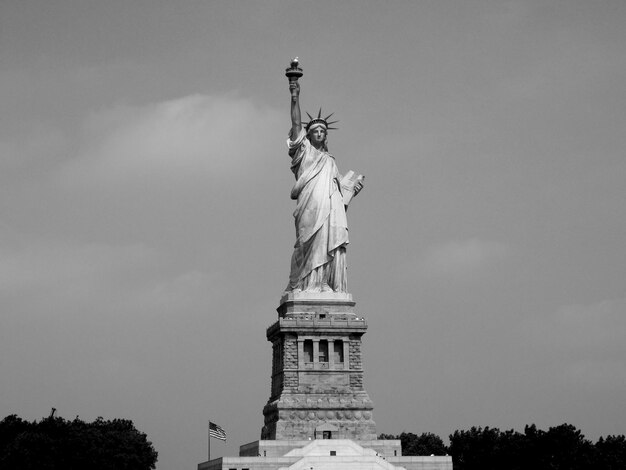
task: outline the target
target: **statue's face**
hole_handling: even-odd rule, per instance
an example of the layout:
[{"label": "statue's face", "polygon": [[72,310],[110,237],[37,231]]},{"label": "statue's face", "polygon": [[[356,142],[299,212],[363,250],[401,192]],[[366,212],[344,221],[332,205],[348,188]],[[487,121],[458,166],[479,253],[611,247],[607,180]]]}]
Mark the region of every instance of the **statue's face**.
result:
[{"label": "statue's face", "polygon": [[319,148],[323,144],[326,137],[326,131],[323,127],[319,126],[312,129],[308,132],[308,137],[310,141],[314,147]]}]

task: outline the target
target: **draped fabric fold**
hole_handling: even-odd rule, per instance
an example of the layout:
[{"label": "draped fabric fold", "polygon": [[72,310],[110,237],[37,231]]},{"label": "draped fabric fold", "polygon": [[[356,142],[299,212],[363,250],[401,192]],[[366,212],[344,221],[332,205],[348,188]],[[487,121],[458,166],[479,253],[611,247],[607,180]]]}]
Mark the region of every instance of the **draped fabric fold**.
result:
[{"label": "draped fabric fold", "polygon": [[314,148],[307,138],[305,132],[302,130],[295,140],[287,139],[287,145],[292,161],[291,168],[296,178],[296,182],[291,192],[291,198],[297,201],[294,213],[296,232],[296,241],[291,262],[291,270],[288,290],[316,291],[330,289],[337,292],[346,292],[345,246],[348,242],[348,231],[346,214],[339,182],[341,176],[338,171],[334,158],[327,152]]}]

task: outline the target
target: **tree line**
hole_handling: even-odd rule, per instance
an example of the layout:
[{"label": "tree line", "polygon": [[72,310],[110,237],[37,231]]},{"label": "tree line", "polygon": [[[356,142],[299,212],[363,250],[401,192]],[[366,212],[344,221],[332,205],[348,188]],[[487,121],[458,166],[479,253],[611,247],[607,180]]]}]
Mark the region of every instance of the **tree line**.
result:
[{"label": "tree line", "polygon": [[158,455],[145,434],[138,431],[130,420],[122,419],[105,420],[100,417],[92,422],[85,422],[77,418],[71,421],[54,416],[54,409],[50,416],[39,421],[26,421],[13,414],[6,417],[0,422],[0,469],[5,470],[124,470],[154,470]]},{"label": "tree line", "polygon": [[[455,470],[618,470],[626,469],[626,437],[622,435],[611,435],[599,438],[595,443],[585,438],[581,431],[569,424],[550,427],[546,432],[533,425],[526,425],[523,432],[487,427],[473,427],[468,430],[458,430],[449,436],[449,445],[433,433],[414,434],[406,431],[398,435],[380,434],[379,439],[400,439],[403,455],[451,455]],[[154,470],[158,455],[146,435],[135,428],[132,421],[123,419],[105,420],[101,417],[90,423],[77,418],[71,421],[54,416],[54,411],[48,418],[30,422],[11,414],[0,422],[0,469],[5,470],[85,470]]]},{"label": "tree line", "polygon": [[611,435],[599,438],[595,443],[585,438],[581,431],[569,424],[564,424],[550,428],[546,431],[539,429],[534,425],[525,425],[524,432],[512,430],[501,431],[497,428],[485,427],[473,427],[468,430],[458,430],[449,436],[450,445],[446,446],[440,437],[431,433],[416,434],[404,432],[398,435],[380,434],[379,439],[397,439],[401,441],[403,455],[448,455],[452,457],[454,470],[502,470],[619,470],[626,469],[626,437],[622,435]]}]

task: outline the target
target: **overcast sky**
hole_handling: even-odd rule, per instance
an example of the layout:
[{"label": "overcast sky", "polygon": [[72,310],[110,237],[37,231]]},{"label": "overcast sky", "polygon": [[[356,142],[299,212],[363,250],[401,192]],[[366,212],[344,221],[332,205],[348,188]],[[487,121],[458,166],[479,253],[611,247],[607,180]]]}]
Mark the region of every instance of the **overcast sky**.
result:
[{"label": "overcast sky", "polygon": [[364,339],[365,385],[374,403],[378,433],[433,432],[446,439],[454,430],[486,425],[509,429],[535,423],[542,428],[571,422],[593,440],[608,434],[626,434],[626,1],[331,1],[1,0],[0,9],[0,414],[40,420],[54,407],[66,419],[128,418],[152,440],[159,454],[158,470],[191,469],[206,458],[207,419],[225,427],[229,442],[213,441],[212,456],[237,455],[239,445],[259,439],[270,388],[271,347],[265,336],[287,281],[294,234],[290,192],[293,181],[284,141],[290,125],[288,84],[283,72],[294,55],[302,59],[302,110],[335,112],[339,130],[330,133],[329,146],[343,172],[352,169],[366,175],[366,187],[350,207],[349,288],[370,328]]}]

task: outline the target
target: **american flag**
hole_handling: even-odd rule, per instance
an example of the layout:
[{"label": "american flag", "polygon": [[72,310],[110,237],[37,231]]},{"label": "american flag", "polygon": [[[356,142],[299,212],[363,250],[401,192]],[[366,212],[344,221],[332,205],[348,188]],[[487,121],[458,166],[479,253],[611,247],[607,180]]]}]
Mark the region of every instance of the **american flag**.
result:
[{"label": "american flag", "polygon": [[223,441],[226,441],[226,434],[222,427],[210,421],[209,422],[209,436]]}]

